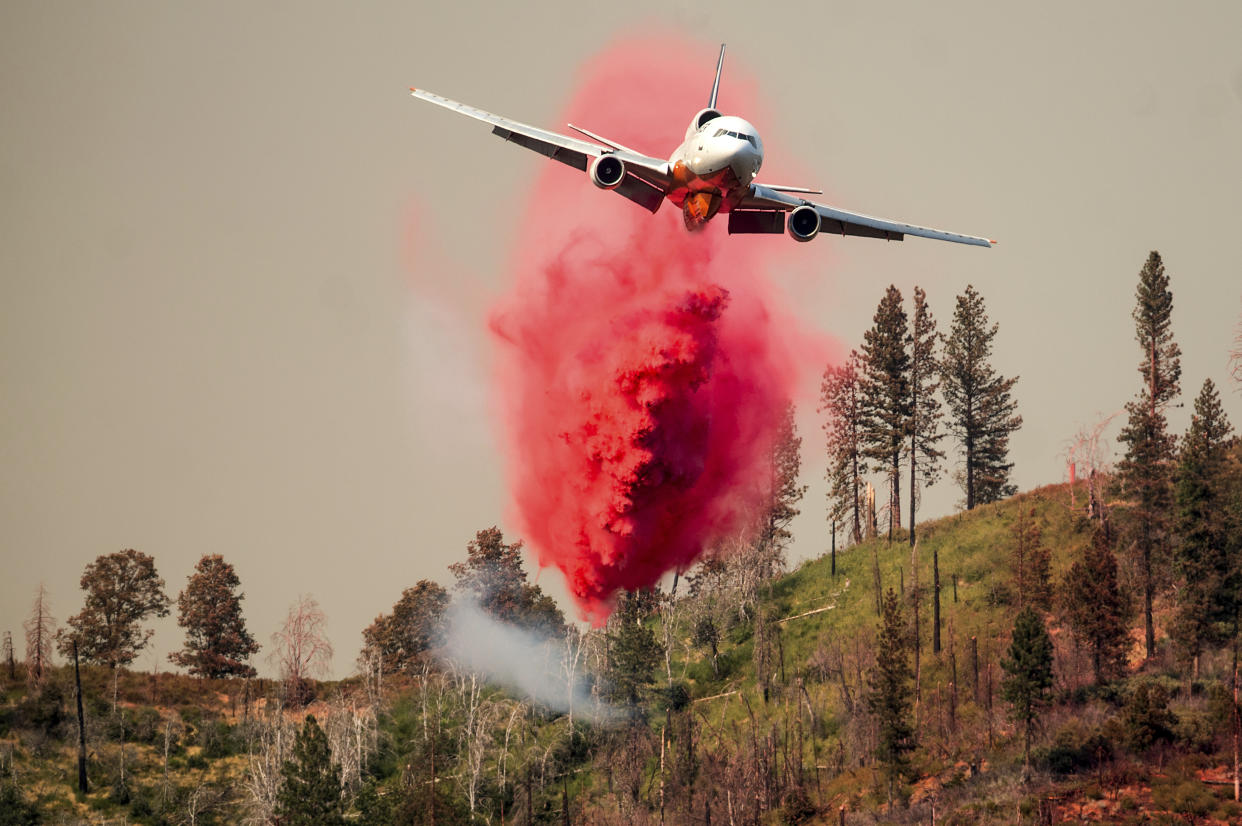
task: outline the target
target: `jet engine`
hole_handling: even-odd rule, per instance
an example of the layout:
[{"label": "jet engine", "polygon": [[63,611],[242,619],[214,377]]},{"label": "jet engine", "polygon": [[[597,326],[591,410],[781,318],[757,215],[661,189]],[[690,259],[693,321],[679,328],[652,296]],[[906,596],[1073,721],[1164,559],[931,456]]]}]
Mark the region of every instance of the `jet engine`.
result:
[{"label": "jet engine", "polygon": [[800,242],[806,242],[815,238],[820,229],[820,216],[814,207],[805,204],[796,208],[788,216],[788,231],[791,237]]},{"label": "jet engine", "polygon": [[602,189],[611,190],[617,188],[625,178],[626,171],[625,162],[611,154],[605,154],[596,158],[590,165],[589,174],[594,185]]},{"label": "jet engine", "polygon": [[712,120],[721,117],[721,113],[717,110],[713,108],[706,108],[698,112],[691,121],[686,131],[685,138],[687,141],[707,123]]}]

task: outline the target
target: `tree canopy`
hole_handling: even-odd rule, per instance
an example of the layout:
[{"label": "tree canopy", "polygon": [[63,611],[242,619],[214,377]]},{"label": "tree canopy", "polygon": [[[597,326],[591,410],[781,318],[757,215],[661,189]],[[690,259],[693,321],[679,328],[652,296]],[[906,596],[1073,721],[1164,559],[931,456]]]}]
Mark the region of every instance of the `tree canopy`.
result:
[{"label": "tree canopy", "polygon": [[241,610],[243,594],[236,592],[241,583],[234,568],[219,555],[204,555],[195,566],[195,573],[189,576],[186,587],[178,596],[178,625],[187,630],[184,650],[169,654],[170,661],[188,669],[191,674],[211,678],[235,676],[254,677],[257,671],[246,661],[259,650],[259,645],[247,629]]},{"label": "tree canopy", "polygon": [[448,566],[456,579],[457,590],[473,597],[484,611],[502,621],[522,627],[546,631],[550,635],[559,634],[565,626],[564,617],[552,598],[545,594],[539,586],[528,583],[521,556],[522,542],[506,543],[500,530],[494,526],[476,533],[476,538],[468,544],[466,561]]},{"label": "tree canopy", "polygon": [[278,793],[276,812],[283,826],[345,826],[342,795],[340,766],[332,761],[331,749],[326,735],[318,724],[314,715],[307,715],[295,741],[291,758],[283,763],[281,771],[283,783]]},{"label": "tree canopy", "polygon": [[1180,391],[1180,349],[1173,339],[1171,327],[1173,300],[1163,262],[1158,252],[1152,251],[1140,272],[1133,315],[1136,326],[1136,339],[1144,356],[1138,365],[1143,385],[1136,399],[1127,404],[1128,421],[1119,438],[1126,448],[1124,457],[1118,465],[1118,480],[1127,504],[1123,530],[1137,557],[1143,586],[1146,656],[1154,657],[1156,646],[1153,607],[1156,592],[1163,584],[1161,575],[1167,568],[1173,489],[1174,440],[1168,431],[1165,409]]},{"label": "tree canopy", "polygon": [[863,455],[860,384],[860,357],[857,351],[853,351],[841,365],[827,367],[822,379],[820,412],[825,414],[826,420],[823,426],[827,439],[829,520],[832,525],[848,524],[851,541],[856,544],[862,541],[861,494],[866,461]]},{"label": "tree canopy", "polygon": [[910,336],[907,316],[903,307],[901,291],[891,284],[880,303],[873,318],[873,326],[865,332],[862,348],[863,377],[862,384],[864,455],[889,477],[889,540],[893,537],[895,527],[900,524],[900,462],[912,415],[912,395],[910,391]]},{"label": "tree canopy", "polygon": [[1014,464],[1008,460],[1009,436],[1022,426],[1022,417],[1016,413],[1017,405],[1011,394],[1018,377],[1004,378],[990,364],[993,342],[998,330],[998,324],[990,325],[982,297],[969,284],[965,292],[958,296],[952,324],[941,359],[941,389],[949,412],[948,429],[961,443],[964,453],[962,482],[967,510],[1012,495],[1017,489],[1008,479]]},{"label": "tree canopy", "polygon": [[440,644],[443,632],[444,613],[449,603],[449,593],[437,583],[423,579],[412,587],[406,588],[388,615],[382,614],[363,632],[365,650],[370,654],[379,657],[385,671],[392,672],[407,670],[420,664],[427,651]]},{"label": "tree canopy", "polygon": [[1002,697],[1011,706],[1011,718],[1024,728],[1024,762],[1029,767],[1032,734],[1040,712],[1049,702],[1053,676],[1053,645],[1042,618],[1029,604],[1017,615],[1007,656],[1001,663],[1005,673],[1001,686]]},{"label": "tree canopy", "polygon": [[1196,663],[1205,645],[1222,642],[1228,635],[1238,608],[1236,575],[1242,542],[1237,502],[1242,492],[1238,472],[1230,458],[1232,428],[1222,408],[1214,383],[1207,379],[1195,403],[1191,424],[1182,442],[1175,486],[1176,567],[1181,579],[1172,634],[1183,654]]},{"label": "tree canopy", "polygon": [[888,798],[892,800],[896,782],[905,775],[909,767],[907,753],[915,748],[915,733],[909,719],[913,700],[913,676],[907,651],[908,641],[907,625],[901,610],[901,599],[891,587],[886,591],[883,602],[883,611],[876,642],[876,663],[869,675],[866,702],[879,727],[876,755],[883,764],[888,787]]},{"label": "tree canopy", "polygon": [[64,656],[70,656],[76,639],[79,657],[89,662],[105,664],[113,668],[128,665],[147,644],[155,631],[142,629],[141,624],[148,617],[168,616],[170,600],[164,592],[164,580],[158,576],[152,557],[132,549],[99,556],[87,566],[80,580],[80,586],[86,593],[85,605],[80,613],[67,619],[68,629],[63,629],[58,636],[58,646]]}]

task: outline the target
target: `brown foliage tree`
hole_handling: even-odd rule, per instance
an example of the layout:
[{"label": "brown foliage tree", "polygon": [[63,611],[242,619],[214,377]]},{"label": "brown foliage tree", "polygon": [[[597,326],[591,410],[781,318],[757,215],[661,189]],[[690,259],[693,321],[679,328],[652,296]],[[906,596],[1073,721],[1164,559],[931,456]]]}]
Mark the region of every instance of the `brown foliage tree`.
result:
[{"label": "brown foliage tree", "polygon": [[154,631],[141,629],[141,622],[150,616],[161,617],[168,615],[170,601],[164,592],[164,580],[158,576],[152,557],[132,549],[101,556],[86,567],[79,584],[87,594],[83,611],[67,620],[69,629],[62,629],[57,635],[58,647],[63,655],[70,656],[76,639],[80,658],[105,665],[113,669],[130,664],[147,644]]},{"label": "brown foliage tree", "polygon": [[422,579],[413,587],[405,589],[389,615],[380,614],[363,633],[365,653],[379,658],[385,672],[417,670],[423,661],[426,652],[439,644],[443,629],[443,617],[449,602],[448,592],[437,583]]},{"label": "brown foliage tree", "polygon": [[277,665],[286,688],[286,703],[297,708],[312,698],[309,680],[328,671],[333,653],[333,649],[326,635],[326,617],[316,600],[308,595],[302,595],[290,608],[282,628],[272,635],[270,659]]},{"label": "brown foliage tree", "polygon": [[522,542],[505,543],[502,532],[496,527],[477,532],[475,539],[468,544],[466,561],[450,565],[449,569],[457,580],[457,590],[471,595],[485,612],[501,621],[527,628],[544,630],[549,636],[561,635],[565,624],[564,617],[554,602],[539,586],[528,583],[521,556]]},{"label": "brown foliage tree", "polygon": [[56,622],[50,612],[45,585],[40,584],[36,597],[24,626],[26,642],[26,665],[28,685],[33,689],[41,687],[46,678],[48,669],[51,665],[52,645],[56,630]]},{"label": "brown foliage tree", "polygon": [[178,596],[179,615],[177,624],[186,629],[186,644],[183,650],[169,654],[170,661],[188,669],[191,674],[211,678],[234,676],[253,677],[257,671],[246,662],[260,647],[246,628],[239,603],[245,596],[236,592],[240,582],[232,565],[224,561],[220,555],[204,555],[195,566],[195,573],[189,576],[186,587]]}]

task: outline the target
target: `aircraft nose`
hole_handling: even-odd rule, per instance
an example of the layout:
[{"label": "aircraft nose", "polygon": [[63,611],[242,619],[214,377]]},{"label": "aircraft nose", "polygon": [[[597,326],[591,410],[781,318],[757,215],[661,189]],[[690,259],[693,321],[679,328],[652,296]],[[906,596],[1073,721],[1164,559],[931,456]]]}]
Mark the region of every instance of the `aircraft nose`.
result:
[{"label": "aircraft nose", "polygon": [[745,144],[734,153],[730,165],[735,175],[740,179],[748,181],[756,175],[762,162],[762,155],[756,148],[749,144]]}]

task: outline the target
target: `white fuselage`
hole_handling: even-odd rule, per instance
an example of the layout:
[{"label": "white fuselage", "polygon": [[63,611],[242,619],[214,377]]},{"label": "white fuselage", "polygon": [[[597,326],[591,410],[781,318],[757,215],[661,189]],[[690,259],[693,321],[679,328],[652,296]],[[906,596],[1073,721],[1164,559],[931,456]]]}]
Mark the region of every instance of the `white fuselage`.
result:
[{"label": "white fuselage", "polygon": [[682,208],[687,228],[697,229],[722,209],[727,212],[745,194],[761,167],[763,159],[763,145],[754,126],[741,118],[733,116],[716,116],[696,127],[693,120],[683,142],[669,158],[675,187],[666,196]]}]

